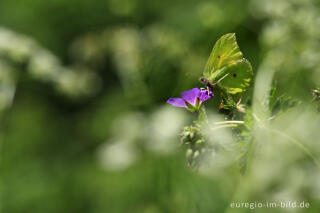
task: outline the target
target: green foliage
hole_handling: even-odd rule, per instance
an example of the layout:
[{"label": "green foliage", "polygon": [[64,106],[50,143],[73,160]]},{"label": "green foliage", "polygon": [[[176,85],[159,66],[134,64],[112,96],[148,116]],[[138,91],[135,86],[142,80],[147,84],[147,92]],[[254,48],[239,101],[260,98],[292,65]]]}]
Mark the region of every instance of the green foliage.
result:
[{"label": "green foliage", "polygon": [[267,101],[268,107],[270,110],[272,116],[279,116],[289,110],[301,104],[301,101],[289,96],[290,95],[283,94],[279,96],[277,96],[276,91],[276,86],[273,86],[270,90],[270,95],[268,100]]},{"label": "green foliage", "polygon": [[200,163],[198,160],[201,157],[205,154],[206,150],[205,145],[205,141],[199,127],[197,126],[186,126],[181,134],[182,135],[181,139],[181,143],[188,146],[186,153],[186,157],[188,162],[188,166],[191,167],[198,167]]},{"label": "green foliage", "polygon": [[271,106],[272,114],[273,115],[279,115],[286,112],[288,110],[295,107],[301,103],[301,102],[287,95],[282,95],[276,99],[275,103]]}]

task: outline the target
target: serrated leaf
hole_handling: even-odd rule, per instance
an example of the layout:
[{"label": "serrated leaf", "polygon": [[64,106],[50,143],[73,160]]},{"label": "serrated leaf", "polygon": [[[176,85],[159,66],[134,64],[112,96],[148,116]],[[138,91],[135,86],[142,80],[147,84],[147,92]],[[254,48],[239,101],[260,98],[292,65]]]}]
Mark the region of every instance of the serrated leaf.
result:
[{"label": "serrated leaf", "polygon": [[276,115],[278,116],[283,113],[284,113],[290,109],[300,104],[300,101],[297,100],[289,96],[285,95],[281,95],[281,96],[277,98],[275,102],[271,107],[272,115]]},{"label": "serrated leaf", "polygon": [[211,81],[215,80],[212,78],[214,72],[219,70],[220,69],[224,66],[233,63],[238,60],[243,58],[243,56],[236,41],[236,38],[234,33],[228,33],[220,38],[215,44],[210,55],[205,67],[204,72],[204,76]]}]

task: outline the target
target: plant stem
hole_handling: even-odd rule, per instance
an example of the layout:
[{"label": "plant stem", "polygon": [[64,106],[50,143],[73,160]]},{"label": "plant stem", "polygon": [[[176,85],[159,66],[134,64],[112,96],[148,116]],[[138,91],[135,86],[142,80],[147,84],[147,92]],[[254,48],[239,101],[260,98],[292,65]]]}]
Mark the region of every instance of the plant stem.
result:
[{"label": "plant stem", "polygon": [[227,125],[223,125],[216,127],[215,127],[210,130],[217,130],[223,128],[231,128],[236,127],[239,125],[237,124],[229,124]]},{"label": "plant stem", "polygon": [[289,142],[290,141],[298,147],[306,154],[311,158],[316,166],[320,168],[320,163],[318,161],[309,149],[304,145],[296,139],[284,133],[274,129],[269,129],[269,131],[276,133],[281,136],[285,138],[289,139]]},{"label": "plant stem", "polygon": [[225,121],[215,122],[214,124],[218,125],[223,124],[244,124],[244,121],[236,121],[230,120],[232,121]]}]

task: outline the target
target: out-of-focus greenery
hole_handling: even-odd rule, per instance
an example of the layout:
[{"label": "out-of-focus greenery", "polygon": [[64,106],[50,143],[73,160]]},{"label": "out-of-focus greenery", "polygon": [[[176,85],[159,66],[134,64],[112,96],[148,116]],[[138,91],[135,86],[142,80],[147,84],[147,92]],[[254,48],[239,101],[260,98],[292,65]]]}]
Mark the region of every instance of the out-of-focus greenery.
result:
[{"label": "out-of-focus greenery", "polygon": [[[320,212],[320,172],[307,155],[292,143],[301,142],[318,160],[320,155],[318,102],[310,103],[313,98],[311,90],[319,87],[320,25],[319,0],[231,0],[227,1],[181,0],[146,1],[140,0],[88,0],[50,1],[30,0],[20,1],[0,0],[0,140],[1,145],[0,160],[1,171],[0,200],[0,212],[10,213],[31,212],[108,212],[112,213],[133,212],[141,213],[232,212],[246,212],[250,209],[230,209],[230,201],[270,201],[303,200],[310,202],[311,209],[293,209],[297,212]],[[193,115],[185,110],[173,108],[164,103],[170,97],[178,97],[181,91],[200,86],[198,81],[213,44],[222,34],[235,32],[242,51],[252,64],[256,79],[248,95],[253,111],[262,120],[272,114],[264,101],[273,83],[277,88],[275,96],[287,95],[301,102],[299,106],[284,114],[273,123],[273,132],[262,131],[259,127],[268,123],[251,124],[256,130],[254,134],[258,141],[256,154],[246,175],[242,175],[232,164],[232,155],[224,152],[218,153],[211,166],[202,171],[194,171],[187,167],[184,148],[179,146],[179,134],[185,125],[190,124]],[[213,141],[219,141],[227,150],[232,141],[232,135],[225,131],[209,134]],[[213,118],[218,118],[217,113],[220,102],[215,98],[206,106]],[[291,210],[278,208],[271,212],[285,212]],[[255,209],[261,212],[270,212],[270,209]]]}]

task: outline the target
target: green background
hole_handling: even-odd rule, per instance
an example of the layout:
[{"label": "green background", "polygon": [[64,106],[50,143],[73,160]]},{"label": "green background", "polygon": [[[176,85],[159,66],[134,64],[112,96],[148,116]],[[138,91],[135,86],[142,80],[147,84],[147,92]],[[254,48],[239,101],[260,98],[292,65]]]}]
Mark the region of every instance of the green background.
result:
[{"label": "green background", "polygon": [[[157,1],[135,0],[50,0],[46,1],[34,0],[15,1],[0,0],[0,26],[17,36],[24,35],[36,42],[38,46],[51,52],[63,67],[75,69],[75,74],[67,85],[78,80],[78,67],[85,68],[94,74],[94,81],[79,92],[76,87],[66,91],[59,88],[56,81],[44,80],[27,68],[31,57],[27,56],[19,60],[7,56],[0,44],[0,59],[13,67],[16,90],[13,102],[1,112],[1,183],[0,212],[7,213],[29,212],[33,213],[68,212],[152,213],[223,212],[228,211],[235,185],[239,177],[236,171],[228,171],[215,178],[204,176],[187,167],[184,147],[178,147],[180,132],[184,124],[189,124],[192,117],[186,110],[166,106],[166,100],[171,97],[178,97],[182,91],[201,86],[198,79],[201,75],[207,58],[215,41],[224,34],[235,31],[240,49],[252,64],[255,77],[261,65],[277,70],[278,93],[285,93],[309,104],[311,99],[310,90],[318,85],[319,52],[318,45],[320,36],[318,24],[319,16],[319,1],[219,0],[214,1],[192,0],[167,0]],[[312,208],[307,211],[316,212],[320,205],[319,195],[297,190],[298,199],[311,200]],[[120,142],[124,143],[125,151],[115,152],[115,166],[112,159],[102,157],[106,146]],[[251,200],[263,200],[265,191],[251,194],[255,187],[250,185]],[[15,53],[24,43],[16,43],[0,37],[0,41],[12,44],[11,50]],[[208,108],[216,113],[219,100],[208,103]],[[173,124],[177,130],[169,134],[165,126]],[[164,147],[156,148],[162,142],[166,142]],[[273,211],[283,212],[282,208]],[[302,169],[297,173],[307,172]],[[316,175],[319,171],[312,170]],[[163,121],[162,117],[170,119]],[[43,73],[44,78],[49,74]]]}]

